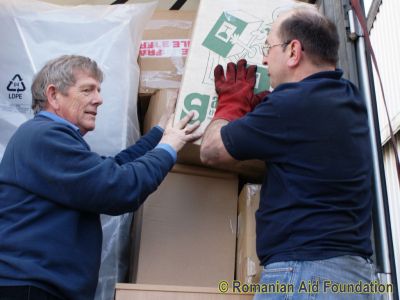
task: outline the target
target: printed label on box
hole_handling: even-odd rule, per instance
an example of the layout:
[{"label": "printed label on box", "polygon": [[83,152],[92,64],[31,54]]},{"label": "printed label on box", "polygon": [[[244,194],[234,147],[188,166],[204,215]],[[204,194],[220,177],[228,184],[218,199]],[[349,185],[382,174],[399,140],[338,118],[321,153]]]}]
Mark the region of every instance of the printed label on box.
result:
[{"label": "printed label on box", "polygon": [[205,94],[195,93],[191,93],[186,96],[184,100],[184,105],[181,114],[180,119],[184,118],[189,112],[194,112],[195,114],[190,123],[193,123],[197,121],[203,122],[208,119],[211,120],[215,112],[217,101],[217,97]]},{"label": "printed label on box", "polygon": [[166,40],[145,40],[141,41],[139,53],[140,57],[144,58],[163,57],[186,57],[188,53],[190,45],[190,39],[168,39]]}]

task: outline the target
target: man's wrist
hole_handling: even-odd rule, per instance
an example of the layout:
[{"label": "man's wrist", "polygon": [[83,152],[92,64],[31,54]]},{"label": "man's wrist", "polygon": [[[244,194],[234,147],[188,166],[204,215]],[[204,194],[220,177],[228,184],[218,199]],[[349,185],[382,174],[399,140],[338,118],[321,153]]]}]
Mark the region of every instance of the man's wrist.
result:
[{"label": "man's wrist", "polygon": [[171,156],[174,162],[174,164],[177,160],[177,152],[171,145],[164,143],[160,143],[154,148],[158,148],[166,150]]},{"label": "man's wrist", "polygon": [[225,120],[229,122],[233,121],[245,115],[248,111],[242,107],[234,106],[218,106],[213,118],[214,119],[221,119]]}]

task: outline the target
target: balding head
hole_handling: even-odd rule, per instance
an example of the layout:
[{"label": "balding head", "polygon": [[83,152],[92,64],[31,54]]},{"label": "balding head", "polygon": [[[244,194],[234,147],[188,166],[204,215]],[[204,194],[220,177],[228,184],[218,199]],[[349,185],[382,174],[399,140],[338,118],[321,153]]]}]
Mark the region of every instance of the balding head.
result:
[{"label": "balding head", "polygon": [[277,34],[282,41],[288,42],[294,40],[294,39],[299,40],[310,61],[316,66],[327,65],[336,66],[338,58],[339,38],[335,24],[328,19],[314,8],[306,7],[302,6],[285,12],[279,16],[274,25],[277,29]]}]

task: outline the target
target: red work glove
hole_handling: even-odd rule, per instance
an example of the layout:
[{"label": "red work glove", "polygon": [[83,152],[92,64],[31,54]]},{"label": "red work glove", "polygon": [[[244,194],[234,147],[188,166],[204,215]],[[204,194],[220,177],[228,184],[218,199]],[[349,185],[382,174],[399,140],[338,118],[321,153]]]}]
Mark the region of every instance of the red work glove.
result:
[{"label": "red work glove", "polygon": [[254,95],[250,103],[251,107],[251,111],[253,111],[256,106],[268,95],[271,93],[271,92],[267,90]]},{"label": "red work glove", "polygon": [[237,66],[233,63],[228,63],[225,79],[223,67],[219,64],[214,70],[214,78],[216,90],[218,97],[218,105],[213,120],[218,119],[224,119],[228,121],[232,121],[240,117],[253,110],[256,105],[261,101],[268,92],[264,92],[256,95],[254,95],[253,91],[256,81],[256,72],[257,66],[253,65],[246,68],[247,62],[244,58],[238,61]]}]

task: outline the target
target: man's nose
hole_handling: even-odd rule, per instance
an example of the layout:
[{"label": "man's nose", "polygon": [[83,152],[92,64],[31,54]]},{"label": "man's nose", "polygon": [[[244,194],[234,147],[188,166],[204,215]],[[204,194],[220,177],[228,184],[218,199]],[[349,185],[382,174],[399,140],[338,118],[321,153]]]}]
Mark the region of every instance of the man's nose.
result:
[{"label": "man's nose", "polygon": [[93,103],[97,105],[101,105],[103,103],[103,99],[100,93],[101,92],[96,91],[94,98]]}]

